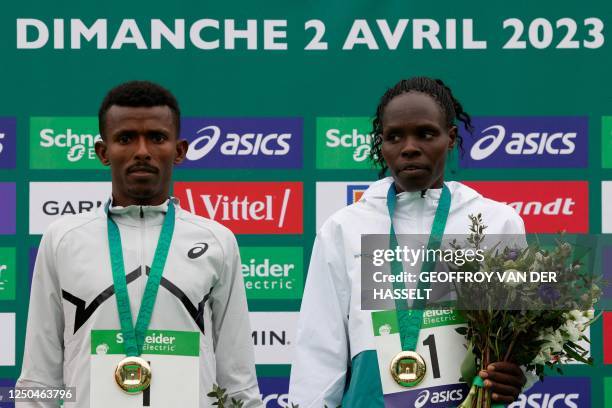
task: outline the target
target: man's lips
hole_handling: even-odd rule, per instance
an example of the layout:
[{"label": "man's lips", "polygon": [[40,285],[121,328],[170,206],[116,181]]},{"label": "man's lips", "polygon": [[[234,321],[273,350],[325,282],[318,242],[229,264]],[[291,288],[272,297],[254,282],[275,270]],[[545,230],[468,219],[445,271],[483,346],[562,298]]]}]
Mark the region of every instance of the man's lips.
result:
[{"label": "man's lips", "polygon": [[155,174],[159,172],[156,168],[149,166],[133,166],[129,168],[128,169],[127,173],[130,174]]}]

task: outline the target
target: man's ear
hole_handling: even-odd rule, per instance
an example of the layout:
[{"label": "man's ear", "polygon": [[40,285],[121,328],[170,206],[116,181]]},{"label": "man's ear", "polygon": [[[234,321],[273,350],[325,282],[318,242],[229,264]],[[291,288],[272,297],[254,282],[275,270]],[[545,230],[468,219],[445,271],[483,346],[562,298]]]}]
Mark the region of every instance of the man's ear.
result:
[{"label": "man's ear", "polygon": [[176,156],[174,160],[175,165],[179,164],[183,162],[186,156],[186,154],[188,150],[189,145],[187,141],[183,139],[179,140],[177,140],[176,145]]},{"label": "man's ear", "polygon": [[107,146],[104,140],[102,139],[103,140],[98,140],[95,144],[95,151],[101,163],[105,166],[110,166],[110,161],[107,154]]}]

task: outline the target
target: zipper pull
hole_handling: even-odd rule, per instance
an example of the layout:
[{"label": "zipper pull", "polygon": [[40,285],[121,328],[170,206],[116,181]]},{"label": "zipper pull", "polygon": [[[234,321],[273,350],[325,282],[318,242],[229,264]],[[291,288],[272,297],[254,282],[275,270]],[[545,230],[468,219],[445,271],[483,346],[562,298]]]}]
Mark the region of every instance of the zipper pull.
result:
[{"label": "zipper pull", "polygon": [[144,215],[142,206],[140,206],[140,218],[144,218]]}]

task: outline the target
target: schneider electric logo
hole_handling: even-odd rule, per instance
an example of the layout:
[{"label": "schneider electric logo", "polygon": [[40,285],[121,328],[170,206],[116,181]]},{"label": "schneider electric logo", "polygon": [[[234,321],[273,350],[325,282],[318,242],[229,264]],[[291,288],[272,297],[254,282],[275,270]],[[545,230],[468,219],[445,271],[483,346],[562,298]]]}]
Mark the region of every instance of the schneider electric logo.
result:
[{"label": "schneider electric logo", "polygon": [[514,168],[518,167],[531,168],[573,168],[588,167],[588,117],[477,117],[472,121],[475,127],[474,138],[468,137],[464,138],[465,148],[470,153],[461,157],[461,166],[465,168]]},{"label": "schneider electric logo", "polygon": [[302,168],[303,120],[300,118],[186,118],[181,121],[182,128],[181,135],[190,143],[183,167],[194,168]]},{"label": "schneider electric logo", "polygon": [[299,247],[243,247],[240,249],[242,262],[241,268],[244,279],[247,296],[249,300],[268,299],[300,299],[303,291],[303,250]]},{"label": "schneider electric logo", "polygon": [[316,149],[317,159],[316,157],[317,168],[324,169],[371,169],[372,165],[369,160],[371,144],[371,120],[366,117],[323,117],[317,118],[316,127],[317,131],[316,138],[317,142]]},{"label": "schneider electric logo", "polygon": [[101,139],[98,130],[98,120],[94,117],[32,117],[30,121],[30,167],[34,169],[96,169],[103,168],[95,153],[95,143]]},{"label": "schneider electric logo", "polygon": [[16,273],[15,267],[16,263],[16,248],[0,248],[0,301],[5,300],[14,300],[16,287],[15,283]]}]

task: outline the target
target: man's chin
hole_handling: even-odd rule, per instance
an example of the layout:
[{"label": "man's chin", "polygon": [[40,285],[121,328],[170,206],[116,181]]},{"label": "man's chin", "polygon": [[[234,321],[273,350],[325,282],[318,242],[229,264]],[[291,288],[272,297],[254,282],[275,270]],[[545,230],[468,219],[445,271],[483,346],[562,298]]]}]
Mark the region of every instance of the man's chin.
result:
[{"label": "man's chin", "polygon": [[128,197],[132,199],[133,201],[138,202],[147,203],[154,199],[159,195],[159,191],[155,189],[148,187],[140,186],[136,186],[138,187],[128,188],[127,193]]}]

